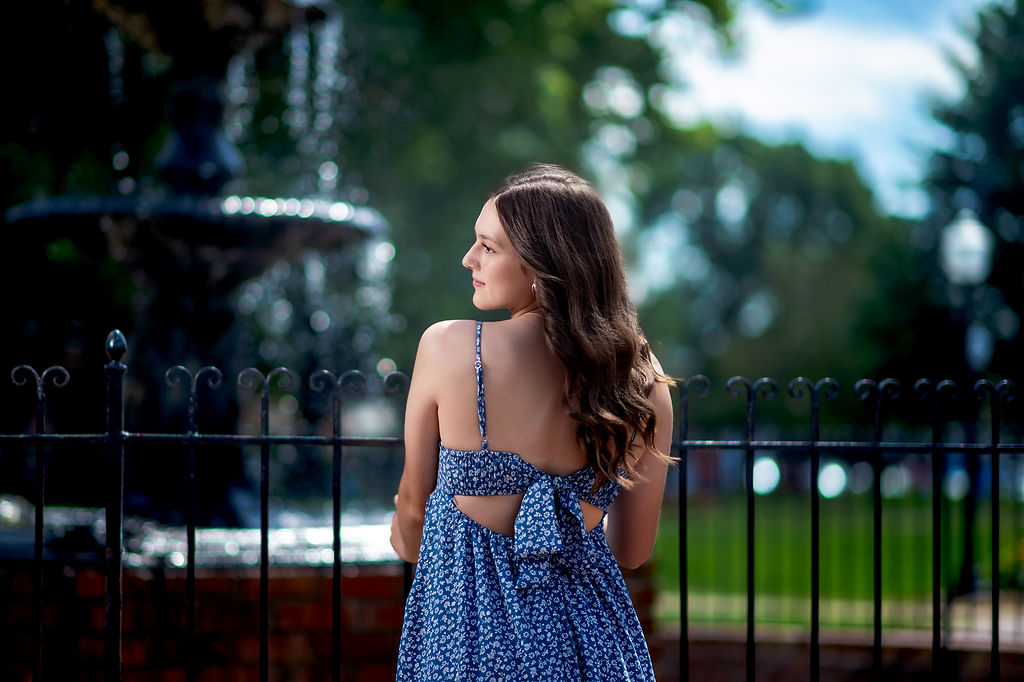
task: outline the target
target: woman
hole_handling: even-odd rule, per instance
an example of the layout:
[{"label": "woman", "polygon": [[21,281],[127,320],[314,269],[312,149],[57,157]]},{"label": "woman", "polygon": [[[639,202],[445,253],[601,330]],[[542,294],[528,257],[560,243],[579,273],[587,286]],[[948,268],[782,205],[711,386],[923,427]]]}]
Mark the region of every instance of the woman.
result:
[{"label": "woman", "polygon": [[650,658],[617,563],[632,568],[646,561],[653,548],[666,475],[672,424],[669,384],[641,332],[627,294],[624,269],[608,211],[591,185],[557,166],[537,165],[512,178],[484,204],[475,226],[475,241],[461,262],[472,272],[473,304],[481,310],[509,309],[510,319],[498,322],[444,321],[427,328],[420,340],[406,409],[406,458],[392,523],[392,544],[402,559],[417,562],[415,580],[406,605],[397,679],[418,681],[487,680],[654,680]]}]

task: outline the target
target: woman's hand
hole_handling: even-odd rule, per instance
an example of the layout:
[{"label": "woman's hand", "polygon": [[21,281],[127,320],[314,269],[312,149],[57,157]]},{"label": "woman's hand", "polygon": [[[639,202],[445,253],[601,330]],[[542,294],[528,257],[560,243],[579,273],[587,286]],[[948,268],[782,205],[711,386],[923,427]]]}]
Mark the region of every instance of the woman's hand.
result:
[{"label": "woman's hand", "polygon": [[396,512],[391,516],[390,541],[391,545],[401,559],[408,562],[413,563],[417,562],[418,557],[409,553],[402,538],[397,509],[398,497],[396,494],[393,499],[396,506]]},{"label": "woman's hand", "polygon": [[404,545],[402,542],[398,522],[398,517],[397,512],[392,514],[390,528],[390,544],[401,560],[406,560],[403,555],[405,554]]},{"label": "woman's hand", "polygon": [[415,564],[418,558],[417,552],[410,552],[408,547],[401,537],[401,526],[398,525],[398,497],[397,494],[394,498],[395,511],[391,516],[391,546],[402,561],[408,561]]}]

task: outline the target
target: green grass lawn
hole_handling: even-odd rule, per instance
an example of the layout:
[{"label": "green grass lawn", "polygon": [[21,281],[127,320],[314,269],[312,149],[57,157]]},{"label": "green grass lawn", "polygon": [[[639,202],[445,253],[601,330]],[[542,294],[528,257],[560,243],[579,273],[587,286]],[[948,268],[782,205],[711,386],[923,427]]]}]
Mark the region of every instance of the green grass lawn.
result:
[{"label": "green grass lawn", "polygon": [[[746,498],[742,495],[723,497],[690,497],[688,508],[688,579],[691,620],[729,621],[746,619]],[[756,498],[754,574],[756,621],[809,623],[811,572],[811,514],[809,497],[791,494],[775,494]],[[820,590],[822,623],[861,625],[870,622],[873,593],[871,496],[846,496],[821,502],[820,551]],[[932,582],[932,515],[930,499],[908,498],[883,502],[882,569],[883,621],[912,626],[920,620],[920,604],[930,609]],[[655,556],[656,585],[659,593],[658,618],[664,622],[679,622],[678,508],[664,508]],[[1002,589],[1019,589],[1022,553],[1019,505],[1001,504],[1000,523],[1000,564]],[[959,573],[963,548],[963,506],[958,502],[943,507],[943,584],[949,584]],[[987,502],[978,505],[974,553],[978,589],[988,589],[991,563],[990,542],[991,536],[990,507]]]}]

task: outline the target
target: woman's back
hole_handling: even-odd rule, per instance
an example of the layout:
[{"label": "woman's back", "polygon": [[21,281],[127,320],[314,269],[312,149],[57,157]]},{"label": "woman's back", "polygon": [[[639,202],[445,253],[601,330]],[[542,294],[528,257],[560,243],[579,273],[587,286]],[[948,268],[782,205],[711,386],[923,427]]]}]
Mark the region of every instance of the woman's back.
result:
[{"label": "woman's back", "polygon": [[[513,452],[538,468],[552,475],[566,475],[588,464],[576,438],[576,424],[561,403],[566,370],[545,346],[541,319],[533,314],[518,319],[483,324],[481,339],[481,354],[484,372],[488,447],[492,450]],[[475,368],[475,322],[455,320],[445,332],[446,339],[448,372],[452,380],[439,387],[437,398],[441,443],[448,448],[460,450],[480,450],[481,442],[477,405],[477,388]]]},{"label": "woman's back", "polygon": [[[576,425],[561,402],[566,370],[546,347],[541,319],[533,314],[516,319],[484,324],[481,333],[481,354],[483,369],[488,450],[513,453],[549,475],[565,476],[588,466],[576,437]],[[475,323],[468,321],[452,321],[443,332],[447,367],[445,371],[451,379],[437,387],[438,418],[442,445],[453,450],[475,451],[481,449],[475,353]],[[456,495],[454,502],[463,513],[485,527],[510,536],[523,494],[478,496]],[[604,511],[581,499],[586,527],[592,528],[600,522]]]}]

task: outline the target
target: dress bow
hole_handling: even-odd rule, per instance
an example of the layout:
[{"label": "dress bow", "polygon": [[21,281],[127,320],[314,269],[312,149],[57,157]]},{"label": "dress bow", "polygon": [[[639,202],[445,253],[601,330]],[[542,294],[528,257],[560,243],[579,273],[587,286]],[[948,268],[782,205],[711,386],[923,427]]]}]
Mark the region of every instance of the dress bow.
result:
[{"label": "dress bow", "polygon": [[580,552],[583,546],[586,529],[582,508],[574,490],[565,478],[545,475],[527,488],[514,524],[514,553],[519,565],[519,574],[516,580],[516,587],[526,589],[543,585],[548,582],[552,568],[552,560]]}]

